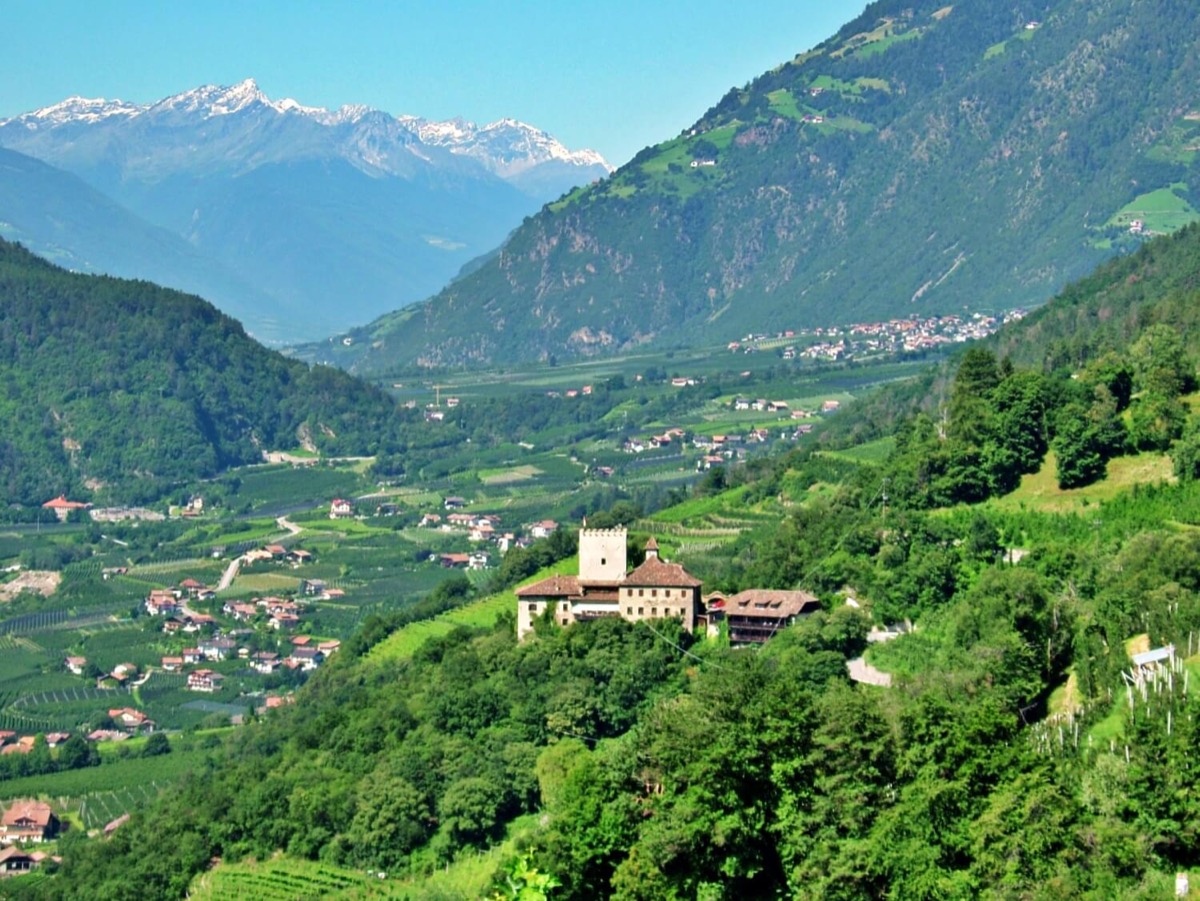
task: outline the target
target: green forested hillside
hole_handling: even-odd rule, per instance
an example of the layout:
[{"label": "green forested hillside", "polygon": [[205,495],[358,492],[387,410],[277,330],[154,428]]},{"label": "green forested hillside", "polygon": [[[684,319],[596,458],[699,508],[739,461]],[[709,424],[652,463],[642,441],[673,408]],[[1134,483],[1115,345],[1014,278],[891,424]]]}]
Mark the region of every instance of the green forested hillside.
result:
[{"label": "green forested hillside", "polygon": [[64,492],[76,497],[153,498],[169,484],[209,476],[229,466],[260,461],[263,448],[294,447],[305,440],[334,453],[367,453],[386,443],[394,406],[384,394],[336,370],[309,367],[263,348],[245,334],[241,326],[202,300],[144,282],[71,274],[40,260],[16,244],[0,241],[0,419],[0,500],[34,505]]},{"label": "green forested hillside", "polygon": [[375,372],[403,363],[442,364],[609,353],[651,342],[674,344],[737,338],[748,332],[1037,303],[1111,254],[1136,248],[1135,219],[1146,233],[1166,232],[1197,216],[1196,138],[1200,131],[1195,95],[1200,36],[1192,7],[1180,0],[1072,2],[1065,0],[1024,0],[1014,3],[879,0],[829,41],[731,92],[681,135],[647,149],[609,178],[549,205],[516,231],[499,254],[431,299],[360,330],[351,349],[323,344],[311,354]]},{"label": "green forested hillside", "polygon": [[[387,635],[387,624],[374,621],[337,661],[316,673],[294,707],[236,734],[222,757],[107,840],[65,842],[62,874],[23,886],[20,897],[93,898],[179,897],[212,862],[286,855],[389,876],[379,891],[401,897],[445,897],[396,882],[474,858],[520,816],[532,812],[508,872],[547,872],[560,884],[550,898],[1153,898],[1167,893],[1175,871],[1200,864],[1194,749],[1200,710],[1186,685],[1200,614],[1197,487],[1193,483],[1125,496],[1086,517],[979,511],[946,515],[891,508],[852,486],[779,515],[716,556],[688,561],[710,587],[803,584],[821,593],[830,607],[752,652],[689,637],[669,622],[636,625],[607,619],[560,629],[547,622],[534,639],[518,645],[507,617],[491,631],[463,628],[426,642],[409,655],[364,653]],[[872,615],[878,623],[910,617],[919,629],[868,654],[895,679],[890,689],[850,684],[845,660],[863,651]],[[1121,673],[1132,669],[1125,644],[1140,633],[1134,647],[1176,645],[1171,680],[1128,694]],[[774,496],[782,480],[806,484],[835,470],[797,457],[737,491],[735,506]],[[1001,561],[1005,543],[1020,543],[1027,556],[1018,567]],[[848,586],[859,608],[842,603]]]},{"label": "green forested hillside", "polygon": [[[919,413],[896,430],[887,459],[804,451],[710,474],[696,486],[690,514],[639,521],[640,535],[681,536],[680,559],[712,590],[803,587],[819,595],[826,609],[776,633],[762,649],[731,649],[725,639],[685,635],[673,621],[632,624],[608,618],[561,628],[548,618],[520,645],[510,617],[421,639],[391,633],[424,615],[466,602],[467,584],[439,589],[418,608],[368,620],[338,658],[314,675],[291,710],[235,733],[222,757],[103,841],[66,840],[60,875],[19,884],[20,896],[67,898],[181,897],[214,861],[265,860],[277,854],[382,874],[378,891],[401,897],[445,897],[420,878],[473,861],[508,835],[513,842],[493,880],[500,897],[600,898],[1155,898],[1170,895],[1175,873],[1200,868],[1199,706],[1189,681],[1200,665],[1200,426],[1188,406],[1197,367],[1179,334],[1157,318],[1186,279],[1176,267],[1195,230],[1120,265],[1158,265],[1157,290],[1149,277],[1136,331],[1075,373],[1018,368],[978,345],[961,357],[937,421]],[[1103,478],[1105,457],[1144,447],[1173,454],[1176,478],[1138,483],[1066,514],[992,500],[1055,453],[1058,479]],[[1083,309],[1129,279],[1110,266],[1075,298]],[[847,661],[863,654],[892,684],[853,684]],[[727,537],[699,542],[684,521],[702,511]],[[1133,654],[1166,647],[1164,665],[1140,670]],[[869,628],[899,623],[889,642],[870,642]],[[1080,347],[1108,320],[1082,318]],[[537,877],[543,894],[516,894]]]}]

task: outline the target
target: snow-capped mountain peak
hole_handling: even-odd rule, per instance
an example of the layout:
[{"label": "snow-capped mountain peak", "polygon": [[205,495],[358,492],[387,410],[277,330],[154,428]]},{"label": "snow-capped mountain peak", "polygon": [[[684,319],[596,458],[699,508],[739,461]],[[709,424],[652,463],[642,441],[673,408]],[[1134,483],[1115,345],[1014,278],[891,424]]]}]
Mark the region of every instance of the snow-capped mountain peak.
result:
[{"label": "snow-capped mountain peak", "polygon": [[[23,134],[47,133],[70,124],[102,128],[141,120],[148,127],[161,121],[182,136],[191,121],[198,123],[222,117],[234,118],[241,114],[274,115],[303,118],[331,131],[327,141],[309,132],[293,147],[287,130],[271,133],[275,144],[270,152],[258,149],[255,159],[281,159],[295,153],[314,154],[316,145],[327,144],[326,152],[346,158],[355,165],[371,171],[392,172],[394,164],[406,168],[397,152],[429,162],[437,150],[472,159],[495,175],[508,180],[548,163],[612,172],[612,167],[594,150],[572,151],[547,132],[510,117],[481,126],[461,118],[433,121],[409,115],[394,116],[364,105],[344,105],[336,110],[306,106],[291,98],[273,101],[251,77],[230,86],[208,84],[147,104],[72,97],[55,105],[0,122],[0,128],[18,123]],[[209,156],[225,153],[220,146],[208,145]],[[143,156],[154,151],[143,145]],[[156,140],[163,140],[163,133],[156,133]],[[230,146],[244,146],[233,140]]]},{"label": "snow-capped mountain peak", "polygon": [[52,127],[73,122],[95,123],[113,117],[134,117],[143,111],[148,107],[129,103],[118,99],[110,100],[102,98],[87,98],[80,96],[73,96],[51,106],[43,108],[8,119],[0,119],[0,125],[5,125],[11,122],[20,122],[31,128]]}]

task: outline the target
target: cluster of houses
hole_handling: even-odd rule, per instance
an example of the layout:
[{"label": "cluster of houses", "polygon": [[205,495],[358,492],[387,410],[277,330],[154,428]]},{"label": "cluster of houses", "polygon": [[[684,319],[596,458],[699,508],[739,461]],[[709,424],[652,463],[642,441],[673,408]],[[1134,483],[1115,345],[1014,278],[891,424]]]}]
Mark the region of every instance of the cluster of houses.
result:
[{"label": "cluster of houses", "polygon": [[917,317],[831,327],[781,331],[774,335],[752,334],[728,344],[728,350],[735,352],[751,352],[764,349],[764,345],[775,346],[782,340],[798,337],[818,338],[799,350],[795,345],[786,345],[781,352],[784,359],[803,359],[825,361],[838,361],[885,353],[914,352],[985,337],[993,333],[1002,325],[1023,318],[1027,311],[1017,308],[996,316],[982,314]]},{"label": "cluster of houses", "polygon": [[[555,521],[547,520],[527,524],[522,532],[504,531],[499,528],[503,518],[498,514],[465,512],[466,499],[459,496],[448,496],[443,499],[443,513],[424,513],[417,526],[452,533],[463,533],[471,543],[494,546],[499,554],[503,554],[513,547],[526,547],[535,540],[548,537],[559,527]],[[481,547],[468,552],[440,553],[436,559],[444,568],[483,569],[491,564],[491,553]]]},{"label": "cluster of houses", "polygon": [[[31,753],[36,745],[37,737],[33,735],[19,735],[15,732],[10,730],[0,730],[0,755],[23,754]],[[71,737],[70,732],[51,732],[44,735],[47,747],[54,748]]]},{"label": "cluster of houses", "polygon": [[[269,675],[283,669],[311,672],[340,649],[340,640],[318,641],[307,635],[296,635],[289,639],[290,651],[255,650],[238,644],[233,638],[218,637],[202,641],[195,648],[186,648],[178,655],[162,657],[161,664],[164,672],[183,673],[187,667],[236,659],[243,662],[258,674]],[[187,670],[187,690],[208,693],[220,692],[226,675],[205,665],[195,669]]]},{"label": "cluster of houses", "polygon": [[[162,521],[167,518],[164,513],[146,508],[129,506],[95,507],[90,503],[70,500],[64,495],[60,495],[42,504],[43,509],[52,510],[59,521],[64,521],[75,511],[80,510],[87,511],[88,517],[94,522],[118,522],[131,520],[153,522]],[[179,510],[179,515],[185,517],[196,517],[202,514],[204,501],[201,497],[195,496],[189,500],[188,504]]]},{"label": "cluster of houses", "polygon": [[[243,561],[248,564],[259,562],[274,562],[298,566],[313,562],[312,552],[299,548],[291,548],[278,544],[270,544],[259,548],[251,550],[241,556]],[[342,501],[340,503],[348,504],[350,502]]]},{"label": "cluster of houses", "polygon": [[782,629],[822,607],[816,597],[804,591],[751,589],[734,594],[720,593],[702,595],[702,582],[679,565],[662,559],[654,537],[646,543],[644,563],[627,571],[627,534],[625,529],[581,529],[579,535],[579,575],[557,575],[517,589],[517,637],[522,640],[532,633],[539,618],[548,617],[561,626],[604,617],[616,617],[632,622],[675,619],[690,633],[701,631],[714,637],[724,630],[734,645],[761,644]]},{"label": "cluster of houses", "polygon": [[667,429],[663,433],[646,437],[632,437],[625,440],[622,446],[622,450],[627,453],[638,454],[650,450],[668,448],[674,444],[679,444],[686,434],[683,429],[675,427]]},{"label": "cluster of houses", "polygon": [[560,391],[552,389],[545,392],[547,397],[555,398],[564,397],[570,399],[579,397],[592,395],[594,389],[592,385],[584,385],[579,388],[573,388]]}]

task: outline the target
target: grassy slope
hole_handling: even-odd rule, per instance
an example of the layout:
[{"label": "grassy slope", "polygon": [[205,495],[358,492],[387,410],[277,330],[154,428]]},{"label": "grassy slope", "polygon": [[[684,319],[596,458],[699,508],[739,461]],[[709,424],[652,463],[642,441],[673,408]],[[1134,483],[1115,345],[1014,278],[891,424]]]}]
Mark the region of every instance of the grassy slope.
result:
[{"label": "grassy slope", "polygon": [[[447,634],[459,626],[489,629],[503,613],[516,610],[516,600],[515,589],[511,589],[443,614],[433,619],[412,623],[398,630],[371,650],[366,659],[369,663],[379,664],[408,657],[430,638]],[[541,571],[524,584],[530,583],[556,574],[577,572],[578,562],[577,557],[571,557]]]},{"label": "grassy slope", "polygon": [[1109,462],[1106,478],[1092,485],[1076,489],[1061,489],[1057,486],[1055,457],[1051,450],[1039,472],[1023,477],[1018,488],[1010,494],[991,502],[997,509],[1010,510],[1032,509],[1055,513],[1079,512],[1087,507],[1112,498],[1136,484],[1147,484],[1174,480],[1170,458],[1163,454],[1146,453],[1113,459]]}]

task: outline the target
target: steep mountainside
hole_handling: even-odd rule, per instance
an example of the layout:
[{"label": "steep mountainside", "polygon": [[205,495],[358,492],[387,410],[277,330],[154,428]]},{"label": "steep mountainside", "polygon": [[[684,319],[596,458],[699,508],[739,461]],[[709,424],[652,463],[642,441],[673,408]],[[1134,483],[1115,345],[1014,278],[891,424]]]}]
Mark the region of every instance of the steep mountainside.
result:
[{"label": "steep mountainside", "polygon": [[234,317],[252,321],[271,305],[267,298],[214,260],[205,257],[180,236],[146,222],[71,174],[24,155],[0,147],[0,236],[19,242],[37,254],[70,270],[144,279],[204,296]]},{"label": "steep mountainside", "polygon": [[[214,295],[226,310],[243,317],[254,334],[273,341],[313,338],[339,331],[437,291],[468,261],[494,248],[524,216],[575,186],[606,175],[610,168],[594,151],[571,151],[545,132],[511,119],[480,127],[465,121],[433,122],[410,116],[396,117],[358,105],[334,111],[305,107],[292,100],[272,101],[250,80],[229,88],[206,86],[147,105],[78,98],[0,122],[0,144],[71,172],[149,222],[186,239],[196,254],[218,262],[250,286],[236,303]],[[177,287],[193,288],[185,273],[137,272]],[[94,268],[125,274],[117,259],[102,254],[93,260]]]},{"label": "steep mountainside", "polygon": [[75,497],[134,499],[154,497],[170,484],[206,477],[230,465],[260,461],[262,448],[293,447],[305,441],[334,453],[370,453],[388,440],[387,426],[397,418],[390,398],[335,369],[309,367],[265,349],[245,335],[240,325],[204,301],[143,282],[68,273],[41,260],[18,245],[0,240],[0,420],[0,502],[33,504],[65,491]]},{"label": "steep mountainside", "polygon": [[340,362],[373,371],[412,362],[434,365],[610,352],[653,341],[661,344],[736,338],[747,332],[1038,303],[1112,253],[1134,248],[1144,232],[1165,232],[1195,218],[1200,102],[1196,90],[1200,35],[1193,9],[1181,0],[1019,0],[1013,3],[878,0],[833,39],[731,92],[682,135],[644,151],[606,180],[551,204],[517,231],[495,259],[429,301],[372,324]]}]

